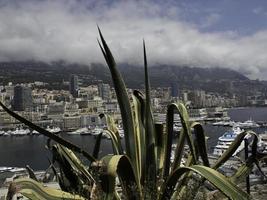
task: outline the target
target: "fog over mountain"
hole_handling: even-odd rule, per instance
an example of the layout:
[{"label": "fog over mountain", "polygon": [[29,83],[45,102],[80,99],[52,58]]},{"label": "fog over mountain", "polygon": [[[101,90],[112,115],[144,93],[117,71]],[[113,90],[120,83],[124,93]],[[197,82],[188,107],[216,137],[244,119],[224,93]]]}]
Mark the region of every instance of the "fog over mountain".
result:
[{"label": "fog over mountain", "polygon": [[[225,93],[234,92],[243,94],[257,91],[261,91],[267,94],[266,89],[266,83],[262,81],[253,81],[241,74],[231,69],[219,68],[206,68],[182,66],[160,65],[155,65],[148,69],[151,86],[152,88],[161,87],[177,87],[179,91],[190,89],[188,90],[200,89],[208,92]],[[64,89],[68,90],[68,85],[64,82],[69,81],[71,73],[78,75],[80,86],[86,86],[103,82],[112,85],[112,79],[108,67],[102,64],[96,63],[89,65],[73,64],[69,64],[61,61],[48,64],[43,62],[14,62],[0,63],[0,83],[5,85],[13,81],[13,84],[22,83],[28,83],[36,81],[40,81],[48,83],[47,87],[51,89]],[[127,87],[134,89],[144,89],[144,68],[139,66],[124,63],[117,65],[124,79]]]},{"label": "fog over mountain", "polygon": [[267,71],[267,45],[266,2],[260,1],[253,1],[253,5],[250,1],[223,1],[215,3],[211,1],[201,4],[194,1],[181,1],[177,2],[173,0],[167,1],[152,0],[146,1],[108,1],[86,0],[44,0],[40,1],[28,0],[1,0],[0,5],[0,62],[7,61],[21,61],[34,60],[46,62],[61,60],[71,63],[89,64],[94,63],[105,63],[97,43],[97,24],[99,25],[118,62],[136,65],[142,64],[142,38],[146,40],[149,65],[170,65],[204,67],[216,67],[234,69],[251,78],[266,79]]}]

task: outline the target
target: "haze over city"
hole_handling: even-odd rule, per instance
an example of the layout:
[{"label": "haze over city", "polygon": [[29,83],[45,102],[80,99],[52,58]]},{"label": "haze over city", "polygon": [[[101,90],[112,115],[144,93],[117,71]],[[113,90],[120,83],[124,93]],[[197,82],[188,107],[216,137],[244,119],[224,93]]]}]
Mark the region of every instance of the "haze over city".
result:
[{"label": "haze over city", "polygon": [[105,63],[97,43],[97,23],[100,27],[106,39],[111,47],[118,62],[134,64],[142,64],[142,39],[146,39],[149,65],[161,64],[180,65],[203,67],[215,67],[230,68],[238,71],[253,79],[266,79],[267,69],[267,57],[266,53],[267,43],[267,2],[262,0],[251,1],[245,0],[232,1],[228,0],[218,1],[205,0],[199,1],[158,1],[154,0],[144,1],[128,1],[62,0],[58,1],[46,0],[39,1],[29,0],[0,0],[0,61],[22,61],[33,60],[49,62],[60,60],[84,64],[97,63]]}]

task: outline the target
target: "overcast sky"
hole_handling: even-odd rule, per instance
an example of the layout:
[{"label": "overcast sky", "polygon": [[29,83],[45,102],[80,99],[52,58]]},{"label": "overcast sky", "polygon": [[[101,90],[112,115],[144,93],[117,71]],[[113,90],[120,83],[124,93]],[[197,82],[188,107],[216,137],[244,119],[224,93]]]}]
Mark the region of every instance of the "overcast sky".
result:
[{"label": "overcast sky", "polygon": [[89,64],[93,62],[105,62],[97,43],[98,35],[96,25],[99,25],[118,62],[124,62],[132,64],[142,64],[142,38],[146,40],[148,59],[150,65],[159,64],[184,65],[203,67],[221,67],[235,69],[252,78],[267,79],[267,0],[180,0],[166,1],[162,0],[130,1],[125,0],[117,1],[85,0],[0,0],[0,61],[9,61],[38,60],[47,62],[59,60]]}]

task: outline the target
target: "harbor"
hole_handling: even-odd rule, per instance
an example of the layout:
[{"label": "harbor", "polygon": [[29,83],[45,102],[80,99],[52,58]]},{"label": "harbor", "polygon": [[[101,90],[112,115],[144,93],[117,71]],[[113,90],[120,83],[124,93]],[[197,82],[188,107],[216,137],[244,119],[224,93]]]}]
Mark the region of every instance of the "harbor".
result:
[{"label": "harbor", "polygon": [[[0,136],[0,166],[19,167],[24,167],[28,164],[37,170],[45,169],[48,164],[46,157],[51,155],[45,148],[47,138],[45,136],[34,133],[36,134],[19,135],[15,136],[10,135],[6,136]],[[92,147],[95,141],[95,137],[103,127],[90,127],[90,132],[87,127],[78,128],[72,131],[66,132],[59,128],[50,126],[50,131],[60,134],[63,137],[87,150],[88,152],[92,152]],[[260,108],[257,107],[253,108],[247,108],[239,109],[241,108],[228,109],[229,121],[243,122],[249,119],[248,117],[257,122],[267,120],[267,107],[262,107]],[[208,138],[207,143],[209,153],[212,154],[220,136],[221,136],[232,127],[228,126],[215,126],[211,124],[215,122],[199,122],[203,124],[205,133]],[[112,153],[111,141],[106,138],[102,140],[101,149],[101,155],[104,155],[108,153]],[[259,134],[263,134],[267,129],[264,125],[251,128],[252,130]],[[175,121],[174,130],[178,132],[181,127],[177,114],[175,114]],[[163,122],[166,121],[166,116],[162,115],[160,120]],[[123,143],[123,131],[120,127],[119,130]],[[32,156],[24,156],[28,154]],[[155,120],[158,118],[155,115]],[[9,130],[5,130],[6,133]]]},{"label": "harbor", "polygon": [[[28,165],[38,174],[44,174],[44,172],[49,165],[47,158],[51,158],[51,152],[46,149],[45,146],[47,141],[46,137],[38,133],[32,134],[33,131],[27,131],[24,126],[24,131],[28,134],[17,134],[4,136],[4,133],[0,138],[0,154],[1,158],[0,163],[0,172],[2,187],[0,193],[4,194],[7,190],[8,183],[18,174],[21,176],[27,176],[27,172],[25,170],[25,166]],[[93,147],[96,140],[96,136],[106,128],[104,127],[85,127],[66,132],[62,131],[59,127],[45,127],[49,130],[78,145],[89,152],[93,152]],[[231,124],[225,125],[214,125],[215,122],[206,122],[202,120],[203,127],[206,135],[209,139],[207,141],[209,160],[212,165],[219,157],[219,155],[214,154],[215,148],[218,143],[218,139],[224,135],[228,131],[232,128]],[[242,155],[245,153],[241,152],[241,157],[235,156],[225,163],[220,169],[222,171],[227,175],[233,174],[243,161]],[[247,116],[243,116],[240,112],[244,112],[244,109],[234,109],[229,111],[229,122],[233,121],[238,122],[245,122]],[[102,142],[101,140],[100,156],[106,155],[112,153],[112,144],[108,137],[104,136]],[[265,113],[264,117],[258,117],[258,108],[244,108],[251,113],[251,119],[255,121],[258,125],[258,122],[267,119],[267,108],[262,108],[262,113],[259,114]],[[250,177],[251,184],[256,186],[260,183],[266,181],[257,169],[254,169]],[[250,129],[263,136],[267,130],[267,127],[260,125],[255,127],[255,125],[245,130]],[[179,132],[181,125],[179,118],[175,113],[174,124],[174,131]],[[52,178],[48,184],[52,185],[54,187],[58,187]],[[122,142],[124,142],[122,129],[120,127]],[[262,171],[266,172],[267,168],[263,165]],[[162,122],[164,122],[166,116],[161,116]],[[5,130],[6,133],[9,130]],[[26,155],[32,155],[30,156],[24,156]]]}]

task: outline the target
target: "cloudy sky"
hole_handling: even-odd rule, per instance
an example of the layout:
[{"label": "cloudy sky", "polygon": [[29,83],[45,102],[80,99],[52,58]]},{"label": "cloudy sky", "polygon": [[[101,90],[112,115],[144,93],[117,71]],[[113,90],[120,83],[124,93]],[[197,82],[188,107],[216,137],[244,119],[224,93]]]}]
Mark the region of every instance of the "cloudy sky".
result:
[{"label": "cloudy sky", "polygon": [[36,60],[48,62],[58,60],[88,64],[92,62],[105,62],[97,44],[98,35],[96,25],[99,25],[114,54],[117,62],[126,62],[132,64],[142,64],[142,38],[146,40],[149,64],[160,64],[183,65],[205,67],[218,67],[231,68],[239,71],[253,79],[257,78],[267,80],[267,0],[222,0],[218,1],[212,0],[148,0],[144,1],[138,0],[133,1],[97,0],[0,0],[0,61],[11,61]]}]

